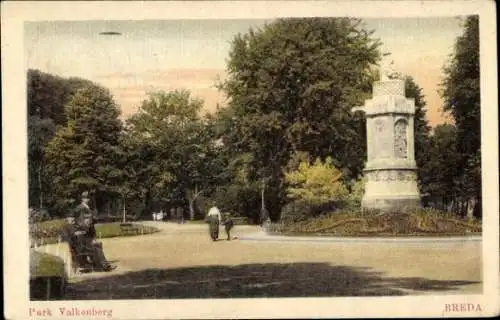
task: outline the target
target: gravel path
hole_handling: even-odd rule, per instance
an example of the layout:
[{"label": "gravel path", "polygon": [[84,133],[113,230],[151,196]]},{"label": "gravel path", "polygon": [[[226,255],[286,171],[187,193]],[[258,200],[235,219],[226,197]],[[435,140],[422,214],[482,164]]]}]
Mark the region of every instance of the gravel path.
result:
[{"label": "gravel path", "polygon": [[[72,276],[68,299],[201,298],[254,297],[337,296],[368,296],[422,294],[449,294],[480,293],[482,289],[481,241],[459,241],[416,243],[398,243],[394,245],[378,241],[321,241],[256,241],[261,228],[253,226],[236,226],[232,233],[240,239],[226,241],[224,232],[220,233],[223,239],[216,242],[210,240],[206,225],[148,222],[162,231],[157,233],[143,236],[102,239],[106,256],[118,265],[117,269],[109,273],[94,273]],[[38,249],[65,257],[67,253],[67,244],[51,245]]]}]

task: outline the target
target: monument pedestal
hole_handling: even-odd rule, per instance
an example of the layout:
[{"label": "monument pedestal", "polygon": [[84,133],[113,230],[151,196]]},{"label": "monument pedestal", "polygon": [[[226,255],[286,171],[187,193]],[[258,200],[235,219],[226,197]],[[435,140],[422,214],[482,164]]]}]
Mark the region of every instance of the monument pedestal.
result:
[{"label": "monument pedestal", "polygon": [[367,179],[362,203],[362,207],[366,209],[377,209],[385,211],[390,211],[405,208],[420,207],[420,195],[417,182],[417,169],[414,157],[414,118],[415,108],[413,99],[407,99],[404,94],[405,86],[404,80],[396,79],[387,79],[382,81],[374,83],[373,94],[373,99],[366,100],[364,106],[355,108],[354,110],[365,111],[367,119],[367,147],[368,159],[365,166],[364,172]]},{"label": "monument pedestal", "polygon": [[365,193],[362,202],[362,207],[368,209],[378,209],[384,211],[390,211],[399,209],[420,207],[420,197],[418,189],[416,174],[415,170],[407,169],[390,169],[386,170],[381,170],[365,171],[365,175],[368,177],[365,187]]}]

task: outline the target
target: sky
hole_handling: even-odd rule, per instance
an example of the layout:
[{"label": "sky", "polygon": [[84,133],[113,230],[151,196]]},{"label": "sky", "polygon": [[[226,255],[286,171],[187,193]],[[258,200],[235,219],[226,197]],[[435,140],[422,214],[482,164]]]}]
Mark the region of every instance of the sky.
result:
[{"label": "sky", "polygon": [[[122,116],[127,117],[135,112],[148,91],[160,90],[189,89],[193,95],[205,100],[205,111],[213,111],[218,103],[224,104],[225,98],[214,85],[225,77],[225,68],[231,41],[237,33],[246,33],[250,27],[259,27],[272,20],[241,20],[176,20],[154,21],[148,20],[126,21],[70,21],[30,22],[25,24],[25,50],[27,67],[65,77],[82,77],[104,85],[110,90],[122,110]],[[364,28],[376,31],[373,36],[382,42],[382,52],[389,52],[396,71],[412,76],[423,91],[427,105],[427,116],[431,126],[450,121],[441,111],[442,101],[438,93],[439,85],[443,76],[442,69],[452,53],[455,39],[462,33],[461,20],[456,17],[441,18],[416,18],[364,19]],[[104,36],[99,33],[107,31],[116,31],[122,34]]]}]

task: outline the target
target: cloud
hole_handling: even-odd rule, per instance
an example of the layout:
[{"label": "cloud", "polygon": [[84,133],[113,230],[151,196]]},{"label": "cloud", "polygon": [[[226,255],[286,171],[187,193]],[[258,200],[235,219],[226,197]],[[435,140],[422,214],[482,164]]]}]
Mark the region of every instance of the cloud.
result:
[{"label": "cloud", "polygon": [[163,71],[149,71],[137,74],[129,73],[113,73],[98,77],[96,81],[109,88],[122,110],[122,117],[126,118],[136,112],[138,107],[147,96],[148,92],[161,90],[168,91],[183,89],[190,90],[193,97],[201,98],[204,102],[204,107],[203,112],[213,112],[218,104],[225,102],[225,97],[223,93],[217,90],[216,85],[218,81],[224,79],[225,73],[223,69],[172,69]]}]

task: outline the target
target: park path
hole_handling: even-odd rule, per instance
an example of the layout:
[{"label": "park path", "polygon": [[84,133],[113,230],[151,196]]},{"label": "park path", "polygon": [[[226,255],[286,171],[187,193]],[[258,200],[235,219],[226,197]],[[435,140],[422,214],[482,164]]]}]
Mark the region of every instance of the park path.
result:
[{"label": "park path", "polygon": [[[233,234],[241,239],[211,242],[206,225],[153,222],[143,222],[158,228],[160,232],[142,236],[102,239],[106,257],[118,265],[117,269],[108,273],[91,273],[71,277],[70,281],[75,289],[73,298],[80,299],[133,298],[245,297],[250,296],[335,296],[470,293],[479,293],[482,289],[481,241],[413,243],[356,242],[258,241],[261,229],[255,226],[236,226]],[[57,244],[38,249],[64,257],[67,253],[67,244]],[[221,231],[221,237],[225,240],[225,233]]]}]

